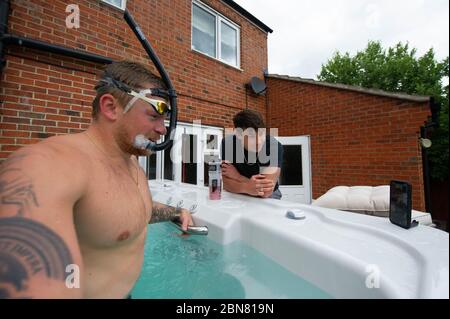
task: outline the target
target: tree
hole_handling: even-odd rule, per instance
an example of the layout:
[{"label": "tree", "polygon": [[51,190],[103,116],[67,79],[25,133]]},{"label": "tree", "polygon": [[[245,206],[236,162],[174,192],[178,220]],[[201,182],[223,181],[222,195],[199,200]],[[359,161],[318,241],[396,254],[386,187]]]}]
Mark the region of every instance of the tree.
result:
[{"label": "tree", "polygon": [[448,115],[449,102],[448,87],[443,82],[449,75],[449,57],[441,61],[436,60],[434,50],[430,49],[422,56],[418,57],[416,48],[410,49],[408,43],[404,44],[400,43],[393,47],[385,50],[379,41],[369,41],[365,50],[358,52],[353,57],[348,53],[342,54],[337,51],[329,61],[323,66],[317,80],[333,83],[338,83],[395,92],[431,96],[441,108],[439,128],[433,131],[432,139],[433,145],[430,149],[429,154],[431,173],[432,178],[438,180],[448,180],[449,141],[448,134]]}]

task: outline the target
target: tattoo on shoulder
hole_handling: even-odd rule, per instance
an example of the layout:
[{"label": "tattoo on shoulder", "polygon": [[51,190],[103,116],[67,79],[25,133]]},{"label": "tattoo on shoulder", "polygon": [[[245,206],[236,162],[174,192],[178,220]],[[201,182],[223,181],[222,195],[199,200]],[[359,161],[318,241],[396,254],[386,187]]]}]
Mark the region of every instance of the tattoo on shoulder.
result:
[{"label": "tattoo on shoulder", "polygon": [[60,236],[44,225],[30,219],[19,217],[9,217],[7,218],[0,218],[0,299],[10,297],[21,296],[27,291],[28,285],[34,276],[44,276],[51,279],[62,281],[66,281],[66,267],[74,262],[67,246]]},{"label": "tattoo on shoulder", "polygon": [[169,221],[179,216],[181,211],[180,207],[175,208],[175,207],[166,206],[164,207],[153,207],[150,223],[157,223],[162,222]]},{"label": "tattoo on shoulder", "polygon": [[32,181],[22,170],[18,164],[27,156],[25,155],[14,155],[0,165],[0,207],[5,206],[1,209],[5,211],[12,209],[13,216],[25,216],[30,213],[33,207],[39,207],[38,201],[34,189]]}]

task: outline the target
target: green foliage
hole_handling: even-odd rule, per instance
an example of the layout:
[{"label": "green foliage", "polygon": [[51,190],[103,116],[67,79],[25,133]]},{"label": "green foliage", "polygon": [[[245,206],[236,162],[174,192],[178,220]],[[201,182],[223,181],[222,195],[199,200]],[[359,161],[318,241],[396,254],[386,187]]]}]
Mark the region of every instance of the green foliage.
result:
[{"label": "green foliage", "polygon": [[442,181],[443,180],[448,180],[449,151],[449,96],[448,85],[446,88],[446,96],[442,101],[440,117],[440,127],[433,134],[432,140],[433,144],[429,150],[429,154],[431,170],[431,175],[433,179]]},{"label": "green foliage", "polygon": [[333,83],[338,83],[394,92],[431,96],[441,108],[439,129],[434,130],[432,138],[433,145],[429,151],[429,155],[432,178],[438,180],[448,179],[449,140],[448,133],[448,110],[449,106],[448,85],[444,86],[443,82],[444,78],[449,76],[449,57],[437,62],[433,48],[429,50],[422,56],[416,57],[417,50],[409,48],[408,44],[399,43],[392,48],[384,49],[379,41],[370,41],[364,51],[357,52],[354,57],[347,53],[343,54],[336,52],[330,60],[323,66],[317,80]]}]

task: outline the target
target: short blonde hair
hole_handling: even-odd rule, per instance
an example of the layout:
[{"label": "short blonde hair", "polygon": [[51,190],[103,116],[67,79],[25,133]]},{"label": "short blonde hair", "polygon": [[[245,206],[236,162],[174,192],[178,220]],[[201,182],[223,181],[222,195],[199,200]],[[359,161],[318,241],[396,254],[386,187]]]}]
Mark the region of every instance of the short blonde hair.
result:
[{"label": "short blonde hair", "polygon": [[132,89],[136,90],[143,89],[143,83],[149,83],[160,88],[166,89],[164,82],[157,76],[150,71],[147,67],[142,64],[130,61],[122,61],[118,62],[114,62],[106,67],[100,79],[96,84],[95,89],[97,93],[92,103],[92,115],[93,119],[97,119],[99,111],[99,99],[105,94],[110,94],[117,98],[123,107],[131,98],[128,94],[119,89],[107,84],[103,80],[111,76],[115,80],[123,83],[127,85]]}]

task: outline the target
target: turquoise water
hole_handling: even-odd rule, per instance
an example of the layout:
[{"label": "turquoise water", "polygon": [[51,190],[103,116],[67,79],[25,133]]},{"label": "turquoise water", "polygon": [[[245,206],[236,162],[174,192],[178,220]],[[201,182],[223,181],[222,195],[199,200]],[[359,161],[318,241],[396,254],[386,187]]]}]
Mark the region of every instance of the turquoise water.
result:
[{"label": "turquoise water", "polygon": [[332,298],[331,296],[263,255],[243,242],[237,242],[224,246],[220,245],[204,236],[180,236],[180,232],[169,223],[150,224],[145,250],[145,259],[141,275],[132,292],[133,298],[172,298],[176,299],[225,298],[275,299],[282,298]]}]

